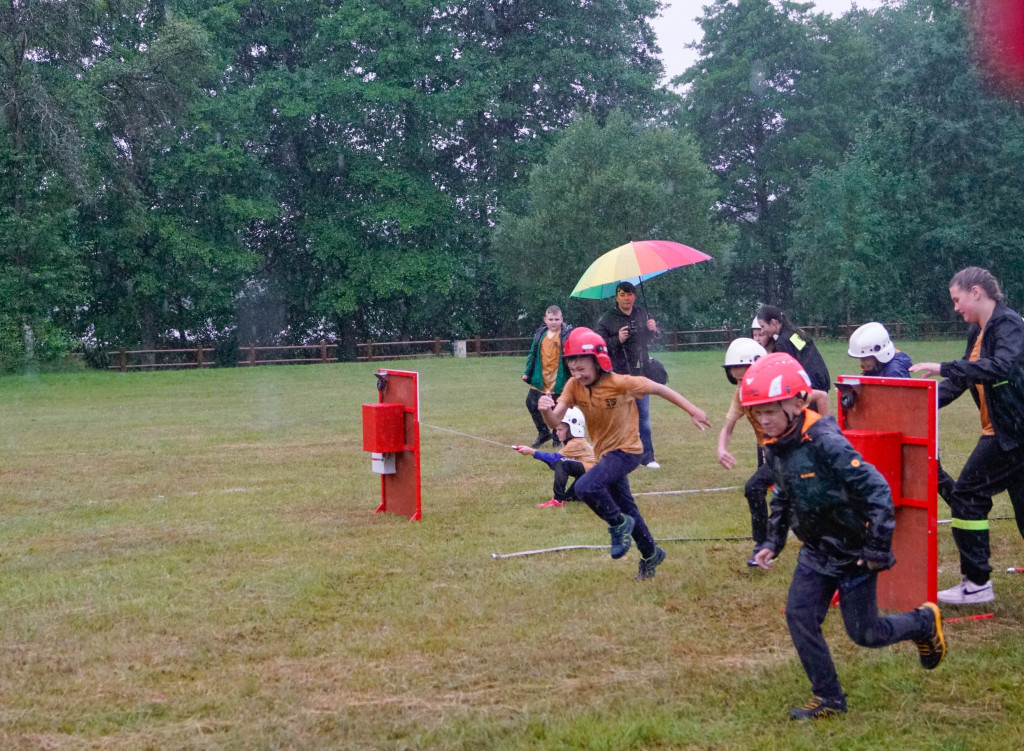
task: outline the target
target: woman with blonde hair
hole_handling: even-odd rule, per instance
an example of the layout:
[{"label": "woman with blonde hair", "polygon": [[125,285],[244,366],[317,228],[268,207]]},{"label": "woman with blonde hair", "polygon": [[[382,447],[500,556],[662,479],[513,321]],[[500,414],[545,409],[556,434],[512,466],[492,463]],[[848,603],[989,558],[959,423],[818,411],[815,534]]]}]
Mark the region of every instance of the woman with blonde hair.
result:
[{"label": "woman with blonde hair", "polygon": [[1009,494],[1020,532],[1024,537],[1024,322],[1020,314],[1003,304],[1003,296],[999,283],[987,269],[968,267],[954,274],[949,289],[955,310],[970,325],[964,359],[940,363],[921,363],[910,367],[911,372],[945,376],[939,387],[939,407],[943,407],[969,390],[979,409],[982,434],[947,499],[951,507],[953,535],[960,554],[962,580],[957,586],[938,592],[940,602],[958,605],[983,603],[994,600],[991,572],[988,516],[992,507],[992,496],[1005,490]]}]

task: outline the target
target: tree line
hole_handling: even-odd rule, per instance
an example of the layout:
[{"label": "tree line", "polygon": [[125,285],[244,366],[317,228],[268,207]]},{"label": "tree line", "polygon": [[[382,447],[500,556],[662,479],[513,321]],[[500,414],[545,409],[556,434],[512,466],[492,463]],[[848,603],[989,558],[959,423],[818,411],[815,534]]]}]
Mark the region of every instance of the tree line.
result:
[{"label": "tree line", "polygon": [[717,0],[704,8],[698,62],[666,88],[651,23],[658,0],[457,0],[444,4],[407,0],[10,0],[0,12],[0,368],[57,358],[78,345],[97,357],[117,347],[264,344],[329,339],[351,355],[358,341],[513,335],[531,331],[550,302],[562,304],[570,321],[588,322],[607,304],[567,298],[578,277],[599,253],[632,239],[673,239],[709,252],[717,260],[660,277],[646,286],[647,303],[670,328],[745,324],[761,301],[778,304],[802,321],[833,325],[848,321],[949,317],[946,283],[953,272],[969,263],[990,267],[1012,292],[1023,289],[1024,129],[1021,92],[995,86],[996,73],[979,64],[971,22],[977,4],[963,0],[909,0],[832,19],[807,3],[765,0]]}]

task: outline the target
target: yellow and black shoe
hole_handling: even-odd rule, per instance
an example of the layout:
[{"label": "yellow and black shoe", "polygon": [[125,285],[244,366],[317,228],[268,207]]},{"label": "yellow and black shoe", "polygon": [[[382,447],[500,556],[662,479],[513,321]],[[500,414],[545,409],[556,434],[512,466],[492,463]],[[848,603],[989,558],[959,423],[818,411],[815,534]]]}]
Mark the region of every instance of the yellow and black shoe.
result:
[{"label": "yellow and black shoe", "polygon": [[922,667],[929,670],[933,669],[941,663],[948,651],[942,630],[942,616],[939,608],[935,603],[927,602],[917,610],[933,622],[929,636],[919,640],[914,640],[919,652],[919,657]]},{"label": "yellow and black shoe", "polygon": [[821,719],[845,713],[847,709],[845,696],[838,699],[825,699],[815,695],[803,708],[794,708],[789,711],[790,720],[807,721]]}]

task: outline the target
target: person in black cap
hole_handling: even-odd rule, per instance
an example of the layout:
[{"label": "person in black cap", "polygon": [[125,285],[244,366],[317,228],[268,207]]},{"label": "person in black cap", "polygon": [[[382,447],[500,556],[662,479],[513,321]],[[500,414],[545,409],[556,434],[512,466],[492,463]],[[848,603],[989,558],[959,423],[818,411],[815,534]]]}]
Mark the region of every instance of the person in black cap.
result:
[{"label": "person in black cap", "polygon": [[[645,309],[635,304],[636,288],[632,283],[623,281],[618,284],[615,297],[615,306],[600,317],[595,330],[606,342],[612,362],[613,372],[624,375],[645,376],[645,366],[649,359],[648,348],[650,342],[660,338],[660,333],[655,320],[649,316]],[[636,399],[639,416],[639,431],[643,449],[640,463],[650,469],[660,469],[660,465],[655,459],[652,436],[649,395]]]}]

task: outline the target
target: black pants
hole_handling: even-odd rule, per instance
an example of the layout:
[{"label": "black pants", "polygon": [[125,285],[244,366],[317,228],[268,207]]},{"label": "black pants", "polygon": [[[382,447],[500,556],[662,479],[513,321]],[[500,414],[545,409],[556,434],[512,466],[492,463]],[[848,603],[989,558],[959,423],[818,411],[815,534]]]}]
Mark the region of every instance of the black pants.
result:
[{"label": "black pants", "polygon": [[[1001,448],[995,436],[982,436],[964,466],[948,499],[952,514],[953,537],[960,553],[962,575],[979,585],[988,581],[991,574],[989,525],[988,516],[991,510],[993,495],[1007,490],[1011,501],[1020,533],[1024,538],[1024,448],[1006,451]],[[940,474],[940,485],[945,483]]]},{"label": "black pants", "polygon": [[594,467],[578,478],[573,487],[579,499],[585,503],[609,526],[615,526],[621,523],[623,514],[632,517],[635,523],[632,537],[643,557],[648,558],[655,552],[656,544],[632,496],[627,475],[640,465],[641,455],[615,450],[605,454]]},{"label": "black pants", "polygon": [[767,463],[762,463],[745,484],[744,493],[750,510],[752,535],[755,545],[759,545],[766,540],[769,515],[767,492],[774,482],[770,467]]},{"label": "black pants", "polygon": [[559,501],[578,501],[574,490],[575,481],[571,487],[566,488],[569,478],[580,478],[586,470],[581,462],[571,459],[563,458],[554,465],[553,497]]},{"label": "black pants", "polygon": [[[526,406],[536,427],[538,435],[538,439],[548,440],[552,436],[552,432],[545,423],[538,406],[538,402],[543,393],[538,390],[531,387],[528,391],[526,398]],[[556,400],[558,395],[552,395]]]},{"label": "black pants", "polygon": [[860,646],[878,648],[909,639],[926,638],[932,620],[917,610],[879,618],[876,593],[877,574],[859,569],[844,577],[826,576],[798,562],[789,591],[786,609],[786,619],[794,646],[811,683],[813,694],[826,699],[837,700],[845,698],[828,647],[821,629],[836,589],[840,591],[840,607],[846,631],[852,640]]}]

